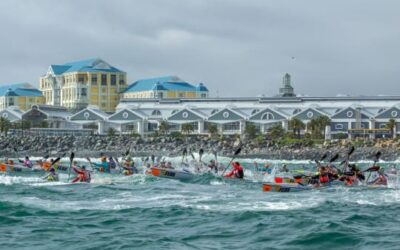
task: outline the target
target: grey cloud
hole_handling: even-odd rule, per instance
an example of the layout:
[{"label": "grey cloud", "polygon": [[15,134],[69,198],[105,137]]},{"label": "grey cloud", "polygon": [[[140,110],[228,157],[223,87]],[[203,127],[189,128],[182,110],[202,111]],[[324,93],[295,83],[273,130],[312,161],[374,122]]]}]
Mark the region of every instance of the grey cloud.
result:
[{"label": "grey cloud", "polygon": [[328,1],[306,0],[254,1],[222,0],[186,1],[182,0],[160,1],[21,1],[0,1],[0,28],[3,34],[0,43],[0,83],[27,81],[37,84],[39,76],[46,72],[48,65],[87,58],[99,57],[128,72],[130,82],[141,78],[174,74],[194,83],[205,82],[215,96],[217,89],[220,96],[253,96],[261,94],[273,95],[277,93],[283,75],[286,71],[292,74],[296,92],[311,95],[334,95],[338,93],[347,93],[355,95],[399,94],[397,76],[400,51],[398,44],[400,32],[397,28],[400,18],[397,12],[400,6],[399,1],[370,1],[352,0]]}]

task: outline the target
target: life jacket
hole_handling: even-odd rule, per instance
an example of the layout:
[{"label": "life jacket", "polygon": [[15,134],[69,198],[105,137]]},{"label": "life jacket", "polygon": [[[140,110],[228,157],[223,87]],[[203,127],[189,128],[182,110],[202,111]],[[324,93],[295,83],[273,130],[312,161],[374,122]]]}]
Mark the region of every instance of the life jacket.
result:
[{"label": "life jacket", "polygon": [[50,171],[49,170],[51,166],[51,163],[49,162],[43,162],[41,167],[46,171]]},{"label": "life jacket", "polygon": [[238,178],[244,178],[244,172],[242,168],[238,169],[237,169],[235,173],[235,177]]},{"label": "life jacket", "polygon": [[6,165],[4,164],[0,164],[0,172],[6,172]]},{"label": "life jacket", "polygon": [[328,175],[321,175],[319,178],[320,183],[328,183],[329,182],[329,178]]}]

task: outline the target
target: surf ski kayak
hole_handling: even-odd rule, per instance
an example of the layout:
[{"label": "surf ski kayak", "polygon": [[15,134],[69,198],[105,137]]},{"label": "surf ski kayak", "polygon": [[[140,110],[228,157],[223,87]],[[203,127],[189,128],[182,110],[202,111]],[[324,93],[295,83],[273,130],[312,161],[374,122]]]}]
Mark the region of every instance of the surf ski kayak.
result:
[{"label": "surf ski kayak", "polygon": [[152,175],[157,177],[174,179],[181,180],[189,180],[193,178],[194,176],[191,172],[183,170],[168,169],[155,167],[152,167],[151,169],[151,173]]}]

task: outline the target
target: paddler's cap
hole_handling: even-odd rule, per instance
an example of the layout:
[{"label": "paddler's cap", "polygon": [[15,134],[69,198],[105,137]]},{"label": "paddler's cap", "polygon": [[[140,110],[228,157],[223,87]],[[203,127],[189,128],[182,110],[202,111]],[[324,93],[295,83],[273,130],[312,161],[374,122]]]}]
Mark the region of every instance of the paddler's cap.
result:
[{"label": "paddler's cap", "polygon": [[85,166],[81,166],[81,169],[86,169],[86,167]]},{"label": "paddler's cap", "polygon": [[104,155],[102,158],[101,156],[101,161],[106,161],[107,159],[106,155],[105,157]]},{"label": "paddler's cap", "polygon": [[29,160],[29,157],[27,156],[24,157],[26,158],[24,159]]},{"label": "paddler's cap", "polygon": [[73,164],[76,165],[79,163],[77,161],[73,161]]},{"label": "paddler's cap", "polygon": [[50,168],[49,172],[50,171],[51,172],[55,172],[55,169],[54,168]]}]

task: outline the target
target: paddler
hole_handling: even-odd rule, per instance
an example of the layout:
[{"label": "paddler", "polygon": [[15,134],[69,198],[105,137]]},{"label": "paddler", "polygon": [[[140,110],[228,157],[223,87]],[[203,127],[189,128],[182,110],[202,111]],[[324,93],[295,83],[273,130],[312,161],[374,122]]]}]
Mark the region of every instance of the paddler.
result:
[{"label": "paddler", "polygon": [[210,160],[208,165],[207,166],[209,169],[209,171],[214,171],[214,173],[218,173],[218,168],[216,163],[215,160],[211,159],[213,160]]},{"label": "paddler", "polygon": [[174,169],[173,165],[172,167],[172,162],[169,161],[167,162],[165,167],[169,169]]},{"label": "paddler", "polygon": [[110,167],[108,161],[107,163],[107,158],[108,157],[104,156],[102,157],[101,158],[101,163],[91,163],[93,164],[92,166],[100,172],[110,173]]},{"label": "paddler", "polygon": [[36,162],[43,170],[48,171],[50,170],[52,163],[53,162],[49,162],[41,160],[37,160]]},{"label": "paddler", "polygon": [[259,167],[258,163],[255,160],[253,163],[257,171],[258,172],[259,172],[265,175],[270,174],[271,174],[272,170],[270,167],[271,166],[267,163],[264,164],[263,167]]},{"label": "paddler", "polygon": [[32,168],[33,166],[33,165],[28,156],[27,155],[23,161],[22,160],[18,160],[22,163],[23,163],[24,168],[25,167]]},{"label": "paddler", "polygon": [[81,182],[88,182],[88,184],[91,180],[91,177],[90,172],[86,170],[85,166],[83,166],[79,169],[77,161],[74,161],[72,167],[73,171],[77,174],[76,178],[72,180],[72,183]]},{"label": "paddler", "polygon": [[383,168],[380,168],[377,174],[378,174],[376,178],[373,180],[369,182],[368,181],[368,185],[382,185],[386,186],[388,181]]},{"label": "paddler", "polygon": [[235,162],[233,163],[232,164],[233,168],[231,172],[224,176],[224,177],[229,178],[236,178],[243,179],[244,177],[244,171],[242,167],[239,162]]},{"label": "paddler", "polygon": [[59,178],[57,173],[56,173],[54,168],[52,166],[49,170],[49,173],[43,178],[46,180],[50,182],[59,181]]},{"label": "paddler", "polygon": [[109,168],[111,169],[115,169],[117,165],[113,158],[114,157],[109,157],[108,160]]}]

